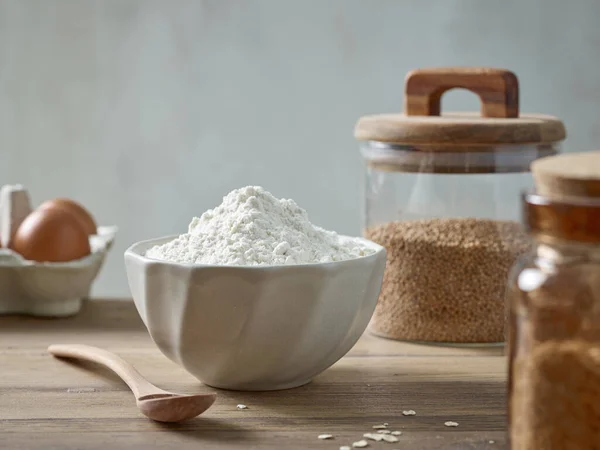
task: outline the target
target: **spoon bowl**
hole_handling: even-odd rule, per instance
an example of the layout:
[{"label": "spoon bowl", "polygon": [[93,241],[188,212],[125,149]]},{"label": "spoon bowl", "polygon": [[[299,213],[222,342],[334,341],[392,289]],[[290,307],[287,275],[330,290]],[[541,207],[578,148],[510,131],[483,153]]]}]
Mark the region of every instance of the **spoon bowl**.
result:
[{"label": "spoon bowl", "polygon": [[136,399],[137,406],[143,414],[153,420],[161,422],[179,422],[193,418],[201,414],[209,408],[216,401],[216,394],[183,395],[168,393],[162,394],[154,394],[146,395]]}]

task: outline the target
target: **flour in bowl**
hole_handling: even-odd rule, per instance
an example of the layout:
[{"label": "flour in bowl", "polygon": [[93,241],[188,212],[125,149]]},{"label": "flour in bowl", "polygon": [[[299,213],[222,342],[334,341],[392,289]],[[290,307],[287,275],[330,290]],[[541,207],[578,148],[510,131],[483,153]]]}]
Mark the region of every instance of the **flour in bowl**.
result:
[{"label": "flour in bowl", "polygon": [[306,211],[298,206],[293,200],[278,199],[261,187],[250,186],[235,190],[225,196],[221,205],[193,219],[189,226],[188,232],[169,242],[154,247],[145,252],[148,258],[181,263],[246,266],[305,264],[346,260],[372,254],[375,250],[357,239],[342,236],[314,225],[309,221]]}]

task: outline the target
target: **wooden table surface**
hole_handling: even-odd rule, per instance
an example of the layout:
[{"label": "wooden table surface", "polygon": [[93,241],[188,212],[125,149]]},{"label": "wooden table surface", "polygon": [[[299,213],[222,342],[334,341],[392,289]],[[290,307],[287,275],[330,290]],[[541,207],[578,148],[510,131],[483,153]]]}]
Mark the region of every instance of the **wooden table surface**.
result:
[{"label": "wooden table surface", "polygon": [[[110,373],[88,364],[74,364],[54,359],[44,351],[50,343],[82,343],[100,346],[118,353],[130,361],[152,382],[165,389],[185,393],[212,391],[162,355],[152,343],[130,300],[95,300],[89,302],[79,316],[70,319],[48,320],[19,317],[0,317],[0,448],[5,449],[210,449],[337,449],[360,439],[376,425],[387,422],[390,430],[403,431],[397,444],[370,441],[368,449],[506,449],[505,384],[506,363],[500,349],[467,349],[412,345],[382,339],[366,334],[350,353],[307,386],[286,391],[257,393],[219,391],[216,404],[200,417],[184,423],[167,425],[152,422],[138,412],[132,395],[124,384]],[[318,440],[317,435],[325,433],[335,435],[333,440]],[[459,427],[449,428],[443,424],[447,421],[459,422]],[[416,416],[403,416],[402,410],[416,410]],[[248,405],[246,411],[235,408],[238,403]]]}]

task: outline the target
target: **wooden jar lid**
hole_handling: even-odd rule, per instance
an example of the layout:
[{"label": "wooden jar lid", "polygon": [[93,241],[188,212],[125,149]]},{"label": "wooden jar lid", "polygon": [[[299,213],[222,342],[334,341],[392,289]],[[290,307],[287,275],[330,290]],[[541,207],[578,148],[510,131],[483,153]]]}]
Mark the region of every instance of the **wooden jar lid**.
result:
[{"label": "wooden jar lid", "polygon": [[531,168],[536,185],[536,189],[539,194],[554,197],[569,197],[600,198],[600,151],[579,153],[569,153],[540,159],[531,163]]},{"label": "wooden jar lid", "polygon": [[546,238],[591,243],[595,245],[600,243],[600,151],[566,154],[544,158],[533,162],[531,166],[537,193],[525,195],[525,222],[531,231]]},{"label": "wooden jar lid", "polygon": [[[361,117],[355,127],[355,138],[361,141],[375,141],[395,144],[425,146],[419,150],[433,151],[446,149],[458,150],[461,145],[471,152],[474,146],[489,147],[491,152],[495,144],[540,144],[557,142],[566,139],[565,125],[556,117],[544,115],[519,113],[519,86],[517,76],[508,70],[488,68],[435,68],[414,70],[405,79],[405,95],[404,114],[380,114]],[[440,114],[440,103],[442,95],[447,91],[455,88],[467,89],[478,95],[481,101],[481,113],[452,113]]]}]

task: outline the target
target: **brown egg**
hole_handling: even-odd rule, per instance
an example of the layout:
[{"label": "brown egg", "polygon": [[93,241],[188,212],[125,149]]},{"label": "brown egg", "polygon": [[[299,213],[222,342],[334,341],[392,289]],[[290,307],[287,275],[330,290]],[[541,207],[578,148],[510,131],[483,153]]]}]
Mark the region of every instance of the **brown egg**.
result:
[{"label": "brown egg", "polygon": [[13,250],[22,255],[25,259],[40,262],[63,262],[75,260],[89,255],[91,251],[89,241],[88,234],[77,217],[71,212],[58,208],[37,209],[28,215],[18,228],[14,238],[12,246]]},{"label": "brown egg", "polygon": [[60,208],[69,211],[75,215],[82,224],[88,235],[93,235],[97,233],[97,226],[92,214],[80,204],[70,199],[64,198],[58,198],[44,202],[38,209],[47,208]]}]

